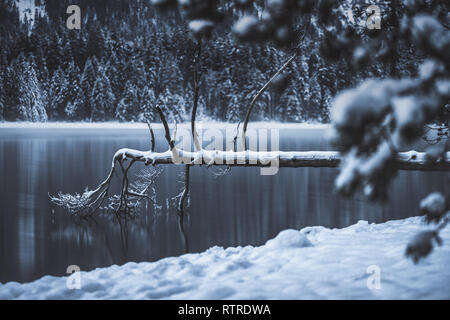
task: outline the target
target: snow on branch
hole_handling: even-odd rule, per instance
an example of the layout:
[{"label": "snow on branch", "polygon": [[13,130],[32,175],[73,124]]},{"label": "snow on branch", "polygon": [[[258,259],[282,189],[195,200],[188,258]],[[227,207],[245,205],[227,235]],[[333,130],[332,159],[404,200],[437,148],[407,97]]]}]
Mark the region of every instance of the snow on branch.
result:
[{"label": "snow on branch", "polygon": [[[338,190],[345,194],[351,194],[357,189],[361,187],[368,198],[375,199],[386,198],[387,187],[398,169],[403,169],[399,163],[403,163],[411,170],[420,169],[428,164],[436,165],[443,170],[448,170],[448,156],[443,149],[440,155],[435,156],[435,152],[421,154],[415,153],[398,153],[398,149],[416,142],[425,134],[427,125],[436,121],[444,106],[450,97],[450,81],[444,65],[440,61],[429,60],[421,65],[419,78],[393,79],[373,79],[365,81],[362,85],[355,89],[346,90],[339,94],[334,101],[331,116],[333,126],[332,141],[338,149],[343,151],[345,158],[341,172],[336,182]],[[437,165],[436,160],[440,160],[441,164]]]},{"label": "snow on branch", "polygon": [[[237,152],[232,151],[204,150],[193,152],[181,150],[174,148],[165,152],[142,151],[128,148],[124,148],[117,151],[113,156],[111,169],[107,178],[94,190],[87,190],[82,194],[69,195],[60,193],[56,196],[50,196],[52,202],[67,209],[70,213],[79,213],[92,214],[99,208],[108,195],[111,180],[118,164],[123,176],[121,201],[117,208],[123,208],[126,204],[127,197],[145,197],[145,191],[154,183],[154,179],[140,191],[129,187],[127,175],[129,169],[134,163],[139,162],[152,166],[164,164],[185,165],[227,166],[232,167],[236,166],[249,167],[264,167],[271,166],[296,168],[301,167],[338,167],[342,160],[341,153],[333,151],[299,151],[287,152],[281,151],[259,152],[249,150]],[[393,163],[396,169],[403,170],[411,170],[434,171],[450,170],[450,152],[446,153],[445,160],[435,163],[428,162],[425,153],[410,151],[399,153]],[[365,164],[361,164],[353,170],[363,170]],[[128,167],[123,166],[129,160]],[[155,176],[159,175],[158,171]]]},{"label": "snow on branch", "polygon": [[[334,151],[271,151],[267,152],[255,151],[238,151],[202,150],[195,152],[180,150],[176,150],[175,154],[169,150],[162,153],[124,148],[117,151],[112,160],[119,160],[130,159],[154,165],[161,164],[180,164],[218,166],[224,165],[229,166],[249,166],[262,167],[277,164],[281,167],[338,167],[342,159],[341,153]],[[426,153],[413,151],[398,153],[394,163],[395,167],[399,170],[440,171],[450,170],[450,152],[447,152],[444,160],[435,163],[431,163],[427,161]]]}]

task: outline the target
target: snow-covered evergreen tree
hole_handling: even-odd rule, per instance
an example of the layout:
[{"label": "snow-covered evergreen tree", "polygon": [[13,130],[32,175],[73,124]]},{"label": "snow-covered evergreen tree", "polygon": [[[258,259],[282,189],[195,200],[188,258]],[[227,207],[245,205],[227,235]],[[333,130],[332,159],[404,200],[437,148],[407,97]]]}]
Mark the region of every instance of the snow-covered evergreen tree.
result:
[{"label": "snow-covered evergreen tree", "polygon": [[50,111],[52,119],[64,119],[66,105],[69,100],[68,99],[69,89],[68,91],[69,83],[68,75],[60,66],[54,73],[51,81],[48,93],[48,108]]},{"label": "snow-covered evergreen tree", "polygon": [[137,119],[139,121],[146,122],[147,120],[152,121],[156,120],[155,119],[155,115],[153,109],[156,103],[157,98],[156,100],[155,94],[153,88],[151,88],[147,86],[145,86],[142,91],[141,101],[142,101],[141,107],[141,111],[138,116]]},{"label": "snow-covered evergreen tree", "polygon": [[78,67],[73,60],[69,64],[67,72],[68,76],[67,82],[67,88],[66,93],[67,97],[65,106],[64,111],[66,118],[76,120],[81,119],[80,114],[78,108],[81,104],[77,100],[81,91],[80,80],[80,71]]},{"label": "snow-covered evergreen tree", "polygon": [[183,96],[179,95],[180,94],[172,93],[168,88],[158,97],[158,102],[164,111],[167,116],[169,121],[175,121],[180,122],[188,120],[188,115],[186,107],[186,102]]},{"label": "snow-covered evergreen tree", "polygon": [[77,86],[73,94],[74,99],[68,103],[65,109],[65,112],[69,120],[82,120],[86,118],[82,115],[84,115],[85,109],[84,111],[85,101],[85,95],[81,87],[82,86]]},{"label": "snow-covered evergreen tree", "polygon": [[6,99],[5,95],[4,84],[4,78],[5,76],[3,68],[0,68],[0,121],[4,121],[5,103]]},{"label": "snow-covered evergreen tree", "polygon": [[35,65],[33,57],[26,58],[24,55],[20,55],[15,62],[14,67],[15,72],[11,72],[11,76],[15,77],[11,80],[16,82],[16,91],[11,93],[16,96],[10,101],[16,104],[12,108],[16,110],[18,119],[25,121],[47,121],[48,117],[45,107],[45,103],[35,69]]},{"label": "snow-covered evergreen tree", "polygon": [[90,119],[92,112],[92,104],[91,106],[93,88],[96,82],[98,73],[97,68],[98,63],[96,57],[92,57],[87,59],[84,68],[80,81],[80,90],[75,102],[76,108],[80,113],[81,119]]},{"label": "snow-covered evergreen tree", "polygon": [[282,105],[287,118],[293,121],[297,121],[299,122],[303,121],[308,120],[305,116],[304,107],[303,103],[295,90],[288,90],[281,98],[280,104]]},{"label": "snow-covered evergreen tree", "polygon": [[115,118],[121,121],[128,121],[132,119],[132,112],[133,108],[137,103],[138,99],[137,98],[137,88],[131,81],[127,81],[125,85],[124,93],[122,97],[118,103],[115,113]]},{"label": "snow-covered evergreen tree", "polygon": [[111,87],[109,80],[103,67],[99,67],[98,73],[98,77],[95,82],[94,86],[92,90],[90,101],[91,110],[90,121],[104,121],[112,119],[114,110],[115,102],[116,99]]}]

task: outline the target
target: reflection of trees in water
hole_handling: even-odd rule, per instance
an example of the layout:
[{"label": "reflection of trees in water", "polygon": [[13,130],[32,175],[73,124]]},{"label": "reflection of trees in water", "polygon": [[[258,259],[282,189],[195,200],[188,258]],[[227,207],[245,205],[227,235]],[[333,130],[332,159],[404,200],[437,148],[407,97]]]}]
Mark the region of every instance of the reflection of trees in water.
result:
[{"label": "reflection of trees in water", "polygon": [[[156,181],[164,170],[159,167],[152,166],[143,168],[134,178],[132,183],[129,182],[128,171],[137,160],[132,159],[125,165],[129,159],[115,156],[112,167],[108,176],[95,190],[87,190],[81,195],[64,194],[60,192],[57,196],[49,195],[52,202],[59,206],[64,207],[81,221],[96,221],[94,216],[99,216],[103,213],[114,218],[120,229],[120,237],[123,256],[125,261],[128,250],[128,221],[135,221],[140,212],[148,211],[149,207],[153,208],[154,217],[163,207],[157,203],[156,192]],[[184,227],[185,210],[189,205],[189,177],[190,165],[185,165],[185,171],[182,177],[183,187],[181,192],[176,196],[172,198],[177,209],[178,227],[184,248],[184,252],[189,252],[189,243]],[[121,175],[121,190],[120,194],[109,195],[111,182],[117,172],[115,164],[119,164]],[[158,106],[154,109],[158,111],[165,128],[166,138],[171,149],[175,150],[176,124],[173,139],[170,135],[167,122],[161,110]],[[147,121],[151,139],[151,151],[155,152],[155,137],[149,121]],[[105,240],[108,250],[111,251],[105,230],[98,230],[105,235]],[[165,202],[170,213],[170,201],[166,197]],[[150,164],[146,162],[146,167]]]},{"label": "reflection of trees in water", "polygon": [[[165,211],[169,216],[176,212],[178,230],[184,253],[189,252],[189,241],[185,226],[185,219],[190,202],[189,193],[190,166],[186,165],[185,170],[179,177],[178,182],[183,184],[179,194],[171,198],[162,198],[157,200],[155,186],[148,183],[150,178],[158,177],[162,170],[155,174],[154,168],[145,168],[137,174],[136,179],[133,183],[133,187],[139,188],[143,186],[147,187],[148,196],[137,199],[128,199],[126,205],[122,205],[122,210],[117,210],[119,198],[112,196],[107,206],[99,208],[96,215],[72,215],[71,223],[65,227],[63,233],[65,237],[73,239],[79,244],[91,246],[99,239],[110,259],[112,264],[122,264],[129,261],[129,249],[130,235],[143,234],[148,235],[147,239],[155,232],[156,220],[166,218],[161,212]],[[119,240],[120,246],[114,244]],[[120,250],[118,255],[118,247]]]},{"label": "reflection of trees in water", "polygon": [[184,180],[183,187],[180,193],[175,197],[173,199],[178,202],[177,209],[178,223],[178,227],[182,241],[183,241],[184,249],[185,253],[189,253],[189,243],[187,235],[184,228],[185,209],[189,206],[190,202],[189,194],[190,188],[190,165],[185,165],[185,170],[182,176],[183,180]]},{"label": "reflection of trees in water", "polygon": [[[91,217],[86,217],[82,218],[78,217],[74,218],[72,223],[64,229],[65,236],[69,238],[75,237],[78,243],[90,246],[94,245],[94,239],[99,240],[101,245],[104,246],[112,264],[124,264],[128,259],[128,244],[130,227],[128,223],[131,218],[126,216],[111,216],[101,215],[103,216]],[[119,233],[120,247],[120,253],[117,257],[117,247],[113,245],[115,239],[111,239],[111,234],[114,238]]]}]

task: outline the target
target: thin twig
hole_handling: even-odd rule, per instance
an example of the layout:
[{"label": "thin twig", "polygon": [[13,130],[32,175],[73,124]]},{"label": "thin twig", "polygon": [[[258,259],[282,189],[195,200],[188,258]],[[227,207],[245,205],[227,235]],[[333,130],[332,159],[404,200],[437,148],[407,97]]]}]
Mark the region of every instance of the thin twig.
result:
[{"label": "thin twig", "polygon": [[175,144],[173,140],[171,138],[169,127],[165,117],[160,107],[156,105],[155,109],[158,113],[162,121],[165,132],[165,137],[168,143],[171,150],[175,149]]},{"label": "thin twig", "polygon": [[288,60],[270,79],[258,92],[251,102],[247,111],[246,117],[245,117],[242,135],[242,142],[244,150],[248,149],[247,148],[246,143],[246,133],[249,120],[250,116],[252,112],[256,102],[259,98],[266,90],[275,79],[285,70],[298,55],[299,53],[297,50],[292,57],[288,59]]},{"label": "thin twig", "polygon": [[195,126],[196,115],[198,107],[199,93],[200,86],[199,85],[199,76],[200,78],[198,67],[201,51],[201,40],[199,40],[197,44],[196,51],[194,54],[193,63],[194,61],[194,98],[192,111],[191,116],[191,131],[194,143],[195,151],[200,151],[201,147],[198,139],[198,135],[196,131]]},{"label": "thin twig", "polygon": [[151,151],[154,152],[155,152],[155,137],[154,132],[151,126],[151,124],[149,120],[147,120],[147,123],[149,130],[151,138]]}]

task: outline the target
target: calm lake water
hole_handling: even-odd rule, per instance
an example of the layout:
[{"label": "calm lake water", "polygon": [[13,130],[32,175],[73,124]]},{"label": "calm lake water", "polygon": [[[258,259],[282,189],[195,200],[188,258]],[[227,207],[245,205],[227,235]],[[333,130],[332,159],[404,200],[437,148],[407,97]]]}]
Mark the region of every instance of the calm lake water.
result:
[{"label": "calm lake water", "polygon": [[[153,261],[165,257],[184,254],[184,245],[178,228],[176,209],[169,203],[179,190],[179,174],[184,171],[182,166],[166,166],[157,183],[157,200],[160,210],[150,206],[140,211],[138,217],[124,225],[107,216],[100,216],[94,221],[79,221],[50,202],[48,195],[63,192],[82,192],[86,186],[93,188],[107,176],[113,154],[118,148],[127,147],[145,150],[149,148],[148,130],[144,129],[56,129],[4,128],[0,126],[0,282],[16,281],[27,282],[45,275],[65,275],[68,265],[76,265],[85,270],[133,261]],[[192,167],[191,172],[191,195],[185,226],[191,252],[200,252],[212,246],[230,246],[261,245],[284,229],[318,225],[329,227],[345,227],[362,219],[371,222],[380,222],[417,215],[419,201],[430,192],[445,189],[447,175],[440,173],[400,172],[391,187],[389,201],[384,204],[368,203],[361,195],[347,200],[333,193],[333,182],[338,170],[330,168],[282,168],[275,176],[261,176],[258,168],[233,168],[229,174],[218,177],[204,167]],[[330,150],[322,129],[281,129],[280,134],[280,150]],[[162,130],[156,130],[158,149],[167,149]]]}]

